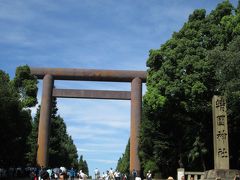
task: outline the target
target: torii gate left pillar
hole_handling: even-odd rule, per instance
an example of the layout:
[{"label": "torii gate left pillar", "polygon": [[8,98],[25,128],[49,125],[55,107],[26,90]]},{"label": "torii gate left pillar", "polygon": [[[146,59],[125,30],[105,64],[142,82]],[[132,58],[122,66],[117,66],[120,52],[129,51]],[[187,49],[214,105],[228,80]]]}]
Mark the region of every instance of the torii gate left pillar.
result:
[{"label": "torii gate left pillar", "polygon": [[38,132],[38,143],[37,160],[37,164],[41,166],[39,167],[47,167],[48,161],[48,146],[50,126],[51,117],[52,99],[53,79],[52,75],[46,74],[43,79],[42,102],[41,100],[41,103],[40,116]]},{"label": "torii gate left pillar", "polygon": [[[51,115],[51,109],[52,97],[77,98],[84,98],[107,99],[114,99],[131,100],[131,119],[130,142],[130,173],[135,169],[140,176],[140,162],[138,154],[138,147],[140,127],[141,119],[142,97],[142,82],[146,81],[146,71],[140,71],[102,70],[70,69],[48,68],[30,68],[32,74],[38,76],[36,77],[43,80],[43,89],[41,106],[38,136],[37,164],[40,166],[47,167],[48,163],[48,149],[49,135]],[[123,82],[131,82],[131,92],[125,91],[103,91],[81,90],[73,90],[53,89],[54,80],[71,80],[94,81],[100,81]]]}]

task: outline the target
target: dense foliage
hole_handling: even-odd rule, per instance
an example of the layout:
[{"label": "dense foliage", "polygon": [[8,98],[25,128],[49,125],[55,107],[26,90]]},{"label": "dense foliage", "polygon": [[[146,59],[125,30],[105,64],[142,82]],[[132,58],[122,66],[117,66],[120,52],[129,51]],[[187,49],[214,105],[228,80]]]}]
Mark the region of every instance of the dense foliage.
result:
[{"label": "dense foliage", "polygon": [[36,105],[37,103],[37,80],[34,76],[30,74],[30,69],[26,64],[25,66],[21,66],[17,67],[14,80],[13,79],[13,83],[20,97],[22,107],[32,107]]},{"label": "dense foliage", "polygon": [[184,167],[189,170],[196,170],[200,171],[213,168],[213,147],[211,99],[215,95],[226,95],[228,99],[228,107],[230,159],[231,168],[240,168],[239,152],[239,144],[236,137],[239,137],[240,123],[239,101],[240,69],[239,47],[240,39],[240,16],[238,7],[235,9],[229,1],[225,1],[220,4],[208,16],[204,9],[195,10],[191,15],[180,31],[173,33],[172,38],[162,45],[160,49],[150,51],[149,59],[147,61],[148,70],[147,87],[147,92],[144,97],[143,108],[143,116],[140,139],[140,155],[142,168],[145,172],[150,169],[161,176],[175,175],[177,167]]},{"label": "dense foliage", "polygon": [[216,73],[216,77],[219,82],[217,88],[219,92],[223,93],[227,97],[228,117],[229,133],[230,167],[240,169],[240,145],[238,142],[238,138],[240,135],[240,113],[239,109],[240,105],[240,51],[240,36],[237,36],[228,44],[227,49],[223,49],[220,47],[215,48],[214,50],[209,53],[209,59],[214,60],[218,59],[220,62],[216,64],[217,69]]},{"label": "dense foliage", "polygon": [[[30,111],[24,107],[30,107],[36,104],[37,81],[34,77],[30,75],[30,70],[27,66],[23,66],[17,68],[14,80],[12,82],[8,75],[4,71],[0,70],[0,124],[1,122],[0,131],[0,140],[1,144],[0,153],[0,166],[3,167],[21,165],[25,165],[26,161],[24,154],[27,153],[29,146],[26,145],[27,141],[27,138],[31,131],[31,115]],[[32,103],[26,103],[29,102],[30,98]],[[25,75],[28,74],[28,77]],[[30,85],[28,84],[33,83]]]},{"label": "dense foliage", "polygon": [[[54,99],[52,103],[51,122],[50,134],[49,141],[49,163],[48,163],[50,167],[57,167],[64,166],[69,167],[67,168],[73,167],[77,168],[78,164],[78,158],[76,146],[74,144],[72,138],[68,135],[66,130],[66,126],[63,120],[57,113],[56,99]],[[36,165],[37,143],[38,128],[40,112],[40,106],[38,107],[37,113],[34,119],[31,135],[29,138],[29,142],[31,147],[31,151],[28,154],[28,159],[30,164],[32,165]]]},{"label": "dense foliage", "polygon": [[86,160],[83,159],[83,155],[81,155],[79,159],[78,165],[78,169],[81,170],[82,170],[83,173],[89,176],[89,172],[88,165],[86,161]]},{"label": "dense foliage", "polygon": [[[37,79],[30,74],[30,68],[27,66],[21,66],[16,69],[16,73],[14,79],[10,80],[9,76],[4,71],[0,70],[0,120],[1,124],[0,129],[0,141],[2,142],[0,150],[0,167],[34,166],[36,166],[37,148],[38,127],[40,112],[40,105],[38,109],[33,121],[29,107],[35,106],[37,102]],[[73,142],[72,138],[67,133],[64,121],[57,113],[57,107],[56,100],[54,98],[51,115],[51,126],[49,144],[49,167],[58,167],[62,166],[78,168],[78,156],[76,147]],[[88,169],[86,161],[84,161],[85,165],[85,169]]]},{"label": "dense foliage", "polygon": [[129,140],[125,150],[124,154],[121,155],[123,156],[119,158],[117,165],[116,170],[118,170],[118,171],[127,175],[129,175],[129,169],[130,165],[129,161],[130,157],[130,140]]}]

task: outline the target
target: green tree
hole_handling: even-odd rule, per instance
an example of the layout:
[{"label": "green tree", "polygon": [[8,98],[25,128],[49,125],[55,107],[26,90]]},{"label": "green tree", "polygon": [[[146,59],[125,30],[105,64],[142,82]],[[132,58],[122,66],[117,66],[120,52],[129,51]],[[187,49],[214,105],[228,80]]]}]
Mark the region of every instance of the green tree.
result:
[{"label": "green tree", "polygon": [[37,143],[38,133],[38,129],[40,113],[40,106],[38,106],[36,114],[32,122],[32,127],[30,135],[28,137],[27,143],[29,147],[29,151],[26,154],[27,163],[32,166],[37,166],[37,150],[38,146]]},{"label": "green tree", "polygon": [[78,158],[76,146],[75,146],[71,137],[67,134],[66,125],[63,119],[58,115],[57,114],[57,103],[55,98],[53,101],[52,109],[51,122],[51,127],[49,145],[49,165],[52,167],[57,166],[61,166],[63,165],[67,167],[76,167],[77,165],[77,158]]},{"label": "green tree", "polygon": [[0,166],[10,166],[25,165],[25,154],[29,148],[26,145],[27,138],[31,130],[31,117],[30,110],[24,109],[21,105],[21,98],[12,82],[9,77],[4,71],[0,70],[0,114],[1,112],[0,120],[1,124],[0,129],[0,140],[2,143],[2,148],[0,148]]},{"label": "green tree", "polygon": [[79,159],[78,166],[79,170],[82,170],[85,174],[89,175],[89,171],[87,162],[85,162],[87,161],[83,159],[83,155],[81,155]]},{"label": "green tree", "polygon": [[[49,141],[49,166],[52,167],[56,167],[65,166],[69,168],[71,167],[75,167],[75,169],[78,165],[77,159],[78,159],[77,151],[76,147],[73,142],[72,138],[68,135],[66,130],[66,126],[63,119],[58,115],[57,114],[57,103],[55,98],[52,103],[51,122],[50,134]],[[36,156],[38,131],[38,127],[40,114],[40,105],[35,116],[31,135],[29,138],[29,142],[31,145],[31,150],[28,154],[28,157],[29,163],[34,163],[31,165],[36,165]]]},{"label": "green tree", "polygon": [[13,83],[18,92],[19,93],[22,106],[23,107],[31,107],[36,105],[37,103],[37,78],[32,75],[31,75],[29,66],[25,65],[26,66],[21,66],[17,67],[14,80],[13,79]]},{"label": "green tree", "polygon": [[229,135],[230,157],[230,167],[240,168],[240,146],[238,142],[238,138],[236,138],[240,136],[240,118],[239,114],[240,100],[239,102],[240,96],[240,40],[240,36],[238,35],[230,42],[225,50],[221,47],[217,47],[212,51],[208,55],[209,60],[215,62],[216,70],[216,78],[218,81],[217,89],[220,95],[224,95],[227,99],[228,117]]},{"label": "green tree", "polygon": [[128,143],[125,149],[125,151],[123,155],[122,153],[122,157],[119,158],[116,169],[117,170],[122,173],[127,174],[125,175],[129,175],[130,159],[130,140],[128,140]]},{"label": "green tree", "polygon": [[[204,170],[213,168],[212,141],[212,128],[211,99],[214,94],[222,94],[224,90],[218,87],[225,84],[219,80],[224,78],[217,77],[217,72],[223,72],[210,57],[215,55],[212,51],[218,48],[220,52],[226,50],[229,44],[239,33],[239,19],[238,9],[234,9],[228,0],[221,3],[208,16],[204,9],[195,10],[191,15],[180,31],[173,33],[172,38],[162,45],[160,49],[155,50],[151,50],[147,63],[148,68],[147,91],[144,97],[143,108],[143,116],[139,143],[141,164],[145,172],[150,167],[155,167],[164,176],[171,174],[175,174],[176,168],[184,166],[186,169],[195,170]],[[224,76],[226,72],[220,74]],[[218,62],[222,60],[218,58]]]}]

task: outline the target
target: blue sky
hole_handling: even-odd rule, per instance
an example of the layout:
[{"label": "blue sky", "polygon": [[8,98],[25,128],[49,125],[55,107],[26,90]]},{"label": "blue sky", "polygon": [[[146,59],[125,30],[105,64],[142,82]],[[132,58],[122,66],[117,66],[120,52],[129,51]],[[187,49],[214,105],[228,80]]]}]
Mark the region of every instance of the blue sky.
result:
[{"label": "blue sky", "polygon": [[[123,0],[121,1],[113,0],[26,0],[22,1],[18,0],[0,0],[0,68],[9,74],[13,78],[16,67],[27,64],[32,67],[51,67],[74,68],[108,69],[139,70],[146,70],[146,62],[148,55],[150,49],[156,49],[167,40],[169,39],[174,31],[178,31],[187,20],[190,13],[197,8],[205,8],[209,13],[221,0]],[[110,168],[115,168],[118,160],[124,151],[130,134],[130,101],[110,100],[66,99],[58,99],[58,112],[64,119],[67,126],[67,131],[72,137],[78,149],[79,155],[83,155],[84,159],[88,162],[90,174],[93,174],[93,170],[97,167],[102,172]],[[130,83],[124,83],[56,81],[54,85],[58,88],[64,88],[114,90],[130,90]],[[38,101],[41,102],[41,89],[42,83],[40,80],[39,84]],[[238,0],[230,1],[236,6]],[[142,93],[146,91],[145,85]],[[33,116],[36,108],[33,108]]]}]

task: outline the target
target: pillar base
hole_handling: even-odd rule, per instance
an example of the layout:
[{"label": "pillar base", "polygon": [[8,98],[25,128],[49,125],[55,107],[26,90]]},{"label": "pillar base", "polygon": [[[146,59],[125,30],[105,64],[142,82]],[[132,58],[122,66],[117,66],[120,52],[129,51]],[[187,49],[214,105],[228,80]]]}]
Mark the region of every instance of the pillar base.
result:
[{"label": "pillar base", "polygon": [[218,177],[222,179],[227,179],[225,180],[231,179],[235,179],[233,178],[237,175],[235,174],[239,174],[240,176],[240,170],[234,169],[211,169],[213,170],[208,170],[204,172],[204,180],[207,179],[216,179]]}]

